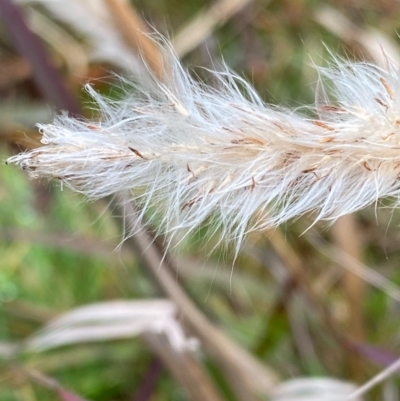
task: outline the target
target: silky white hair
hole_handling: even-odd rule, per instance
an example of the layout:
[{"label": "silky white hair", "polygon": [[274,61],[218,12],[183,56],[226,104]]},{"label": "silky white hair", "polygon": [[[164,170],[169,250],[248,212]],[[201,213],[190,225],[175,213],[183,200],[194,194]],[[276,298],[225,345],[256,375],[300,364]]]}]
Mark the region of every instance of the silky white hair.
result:
[{"label": "silky white hair", "polygon": [[[172,233],[182,229],[189,232],[206,223],[224,241],[234,241],[237,251],[247,232],[272,228],[312,211],[316,220],[334,220],[343,215],[361,209],[383,197],[392,196],[396,207],[400,197],[400,83],[398,67],[389,62],[386,69],[365,62],[355,63],[338,59],[328,69],[320,69],[319,95],[315,107],[303,107],[303,112],[266,105],[252,87],[240,77],[227,69],[214,73],[218,85],[214,87],[196,81],[187,73],[167,45],[169,63],[164,80],[156,80],[153,88],[136,86],[120,101],[110,101],[87,84],[86,89],[98,105],[101,116],[98,121],[87,121],[70,117],[65,113],[57,116],[53,124],[39,125],[44,146],[9,158],[8,162],[21,166],[31,177],[57,179],[75,191],[82,193],[91,199],[98,199],[123,190],[130,190],[132,198],[158,227],[159,232]],[[326,81],[334,101],[327,101]]]}]

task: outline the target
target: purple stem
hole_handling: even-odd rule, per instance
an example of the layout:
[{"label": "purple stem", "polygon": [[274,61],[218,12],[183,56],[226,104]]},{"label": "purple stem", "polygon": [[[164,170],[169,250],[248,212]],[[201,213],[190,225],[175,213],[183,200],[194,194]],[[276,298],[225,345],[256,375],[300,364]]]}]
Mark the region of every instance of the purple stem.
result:
[{"label": "purple stem", "polygon": [[132,398],[132,401],[149,401],[154,391],[155,386],[158,379],[159,375],[163,368],[162,364],[159,360],[154,358],[151,363],[147,371],[144,379],[141,384],[140,388],[138,390]]},{"label": "purple stem", "polygon": [[42,44],[35,34],[29,29],[19,8],[12,0],[0,0],[0,18],[8,32],[11,39],[14,43],[16,50],[30,63],[33,77],[39,89],[44,97],[57,108],[69,111],[71,114],[80,115],[80,108],[78,103],[73,97],[64,84],[61,76],[50,62],[46,52]]}]

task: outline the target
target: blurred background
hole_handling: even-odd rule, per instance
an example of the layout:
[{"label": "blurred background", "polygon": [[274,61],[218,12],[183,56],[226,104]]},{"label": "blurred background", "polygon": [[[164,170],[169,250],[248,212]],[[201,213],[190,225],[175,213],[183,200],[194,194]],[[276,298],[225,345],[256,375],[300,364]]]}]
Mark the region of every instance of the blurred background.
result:
[{"label": "blurred background", "polygon": [[[120,245],[123,235],[120,209],[110,200],[87,204],[83,198],[53,183],[29,181],[23,172],[1,163],[0,175],[0,401],[157,401],[172,400],[249,401],[273,399],[282,401],[341,400],[400,358],[400,212],[386,208],[391,199],[337,221],[332,227],[320,222],[307,231],[313,218],[304,217],[273,232],[251,234],[234,264],[230,253],[218,247],[209,255],[200,236],[188,239],[180,251],[164,255],[161,242],[146,231]],[[49,123],[60,110],[96,119],[96,114],[81,87],[89,80],[98,91],[118,100],[122,95],[115,73],[135,82],[144,76],[143,58],[157,76],[158,47],[142,32],[159,32],[169,38],[181,61],[200,79],[213,84],[208,68],[224,63],[251,82],[266,102],[294,108],[313,103],[317,76],[314,65],[325,66],[335,55],[382,65],[386,56],[399,63],[400,1],[390,0],[363,1],[273,0],[67,0],[0,0],[0,144],[1,158],[41,145],[35,123]],[[398,370],[357,399],[394,401],[400,399]]]}]

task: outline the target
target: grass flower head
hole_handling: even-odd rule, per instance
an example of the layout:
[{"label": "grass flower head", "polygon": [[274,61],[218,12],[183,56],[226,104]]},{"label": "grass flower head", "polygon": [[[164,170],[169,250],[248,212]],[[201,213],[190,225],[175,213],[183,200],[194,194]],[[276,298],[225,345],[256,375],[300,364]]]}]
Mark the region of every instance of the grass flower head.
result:
[{"label": "grass flower head", "polygon": [[337,62],[330,68],[320,69],[322,94],[327,91],[322,81],[329,79],[335,101],[318,101],[315,106],[304,108],[304,112],[266,105],[252,87],[240,77],[228,70],[213,73],[218,83],[215,88],[196,81],[183,68],[175,57],[169,53],[168,79],[156,82],[152,89],[137,87],[121,101],[111,102],[87,84],[86,89],[98,105],[101,115],[98,121],[87,121],[60,114],[52,124],[40,125],[43,147],[11,157],[8,161],[20,166],[34,178],[57,179],[75,191],[85,194],[89,199],[97,199],[128,189],[134,201],[139,203],[144,213],[151,210],[160,232],[169,233],[182,229],[192,231],[205,222],[225,240],[233,240],[238,247],[248,231],[268,229],[310,212],[314,213],[315,220],[334,220],[343,215],[361,209],[383,197],[393,196],[397,205],[400,195],[400,80],[398,67],[391,64],[385,69],[366,63]]}]

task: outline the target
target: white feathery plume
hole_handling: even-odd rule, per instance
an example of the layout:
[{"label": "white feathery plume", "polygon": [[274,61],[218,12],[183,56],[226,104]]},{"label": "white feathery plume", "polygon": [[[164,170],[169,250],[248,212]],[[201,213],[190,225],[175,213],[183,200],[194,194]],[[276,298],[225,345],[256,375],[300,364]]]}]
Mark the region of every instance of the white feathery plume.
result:
[{"label": "white feathery plume", "polygon": [[[273,107],[265,104],[250,85],[229,70],[215,74],[219,84],[217,88],[195,81],[182,67],[172,53],[167,80],[157,81],[152,89],[137,87],[120,102],[111,102],[89,86],[85,87],[98,105],[101,115],[100,121],[84,121],[62,114],[50,125],[40,125],[43,147],[9,158],[8,162],[21,166],[31,177],[56,179],[92,199],[101,198],[122,190],[130,190],[134,201],[141,205],[143,212],[148,211],[161,232],[170,233],[178,229],[192,230],[205,223],[224,240],[234,240],[237,249],[248,231],[269,229],[309,212],[315,212],[315,220],[335,220],[340,216],[361,209],[383,197],[392,196],[396,207],[400,198],[400,81],[398,67],[389,63],[385,69],[366,63],[354,63],[336,60],[332,67],[318,70],[322,78],[328,79],[335,101],[304,108],[304,112]],[[321,78],[321,94],[327,91]]]}]

